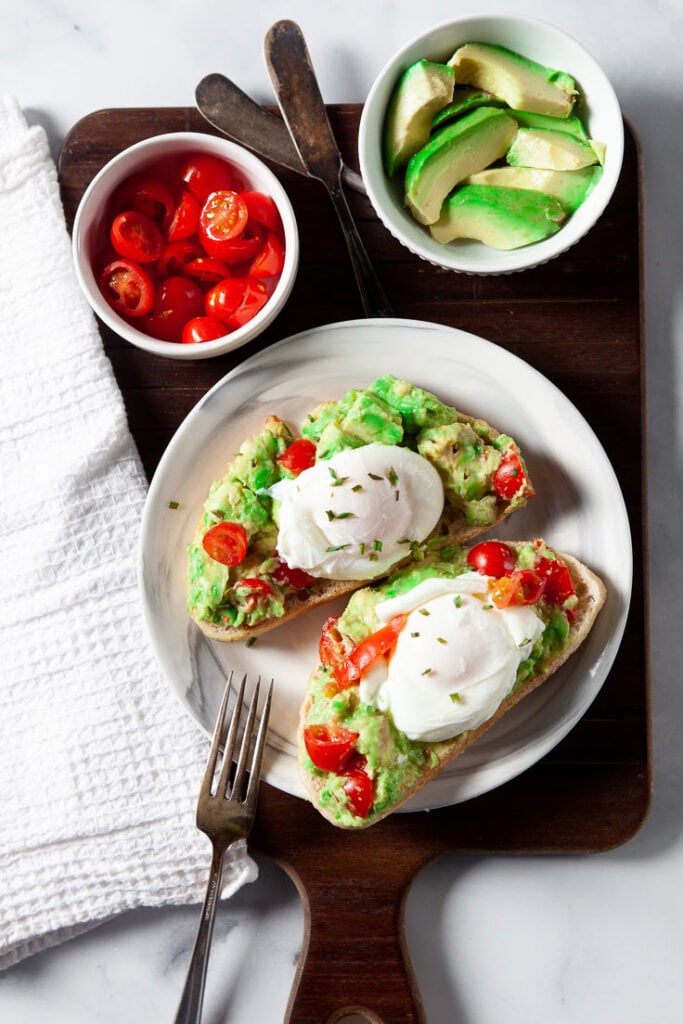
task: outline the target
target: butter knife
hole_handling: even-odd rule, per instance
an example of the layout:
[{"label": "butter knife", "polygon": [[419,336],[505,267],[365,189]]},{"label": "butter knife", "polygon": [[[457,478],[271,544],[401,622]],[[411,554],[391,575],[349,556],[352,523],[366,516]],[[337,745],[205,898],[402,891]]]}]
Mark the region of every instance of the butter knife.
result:
[{"label": "butter knife", "polygon": [[[195,98],[197,109],[210,124],[227,136],[262,156],[302,175],[308,175],[284,121],[263,107],[242,90],[230,79],[220,73],[211,73],[203,78],[196,87]],[[345,184],[361,194],[366,192],[361,176],[345,165],[342,170],[342,177]]]},{"label": "butter knife", "polygon": [[303,164],[310,175],[318,179],[326,186],[342,227],[366,317],[393,316],[393,312],[361,240],[341,185],[343,162],[334,137],[301,29],[294,21],[283,20],[274,24],[265,35],[264,54],[279,106]]}]

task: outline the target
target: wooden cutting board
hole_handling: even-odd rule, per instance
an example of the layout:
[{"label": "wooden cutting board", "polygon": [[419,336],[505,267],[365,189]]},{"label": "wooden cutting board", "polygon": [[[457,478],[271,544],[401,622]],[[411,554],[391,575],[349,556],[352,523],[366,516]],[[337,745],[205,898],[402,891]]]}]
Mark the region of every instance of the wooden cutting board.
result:
[{"label": "wooden cutting board", "polygon": [[[613,200],[594,230],[567,254],[542,267],[511,276],[471,277],[445,272],[413,257],[381,226],[365,196],[347,193],[364,241],[397,316],[434,321],[473,332],[517,354],[561,388],[588,420],[610,457],[624,493],[633,537],[635,572],[631,610],[622,646],[608,679],[588,713],[558,747],[520,777],[493,792],[451,808],[390,818],[361,833],[347,833],[330,826],[310,805],[264,784],[251,847],[281,863],[299,887],[305,910],[305,940],[285,1021],[312,1024],[341,1020],[352,1007],[372,1022],[411,1024],[425,1019],[406,953],[401,919],[407,890],[419,869],[445,852],[586,853],[602,851],[626,842],[639,828],[648,810],[651,785],[645,550],[644,434],[643,413],[644,364],[641,340],[641,266],[640,165],[637,145],[627,125],[623,172]],[[187,362],[152,357],[100,328],[125,400],[131,427],[149,477],[176,428],[203,394],[235,365],[272,342],[310,327],[363,316],[344,245],[329,199],[319,184],[272,165],[290,194],[301,232],[301,264],[295,289],[284,312],[258,340],[232,354],[211,360]],[[65,141],[58,167],[67,222],[71,225],[80,196],[99,167],[126,146],[161,131],[212,131],[192,108],[138,109],[101,110],[77,122]],[[347,164],[357,168],[356,141],[360,106],[330,106],[330,118]]]}]

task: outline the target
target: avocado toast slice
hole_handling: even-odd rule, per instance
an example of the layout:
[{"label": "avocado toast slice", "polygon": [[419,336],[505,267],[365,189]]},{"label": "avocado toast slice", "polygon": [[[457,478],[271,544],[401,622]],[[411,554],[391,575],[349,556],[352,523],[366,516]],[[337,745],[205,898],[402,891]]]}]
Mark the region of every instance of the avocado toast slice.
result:
[{"label": "avocado toast slice", "polygon": [[428,546],[423,559],[352,595],[342,616],[325,622],[320,643],[320,661],[309,680],[299,722],[299,773],[313,805],[335,826],[350,829],[367,827],[396,810],[462,753],[509,710],[556,672],[588,635],[605,599],[605,587],[599,577],[575,558],[552,550],[542,539],[530,542],[486,540],[468,549],[437,541]]},{"label": "avocado toast slice", "polygon": [[245,640],[389,573],[397,565],[409,561],[426,538],[446,536],[457,543],[473,537],[524,505],[534,493],[522,456],[514,440],[484,422],[444,404],[434,394],[387,374],[366,388],[354,390],[311,411],[298,432],[276,416],[269,417],[262,432],[245,441],[224,472],[212,485],[188,553],[188,612],[207,636],[220,641]]}]

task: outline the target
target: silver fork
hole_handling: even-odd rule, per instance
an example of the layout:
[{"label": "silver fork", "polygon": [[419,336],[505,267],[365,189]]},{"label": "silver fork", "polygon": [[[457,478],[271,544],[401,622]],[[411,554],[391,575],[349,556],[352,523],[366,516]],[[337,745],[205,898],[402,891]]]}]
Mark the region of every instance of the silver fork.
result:
[{"label": "silver fork", "polygon": [[235,702],[225,743],[219,778],[214,787],[214,781],[232,684],[232,671],[227,682],[215,728],[210,752],[198,800],[196,820],[197,827],[209,837],[213,847],[213,852],[207,889],[184,990],[174,1024],[200,1024],[209,953],[221,883],[225,852],[233,843],[248,836],[253,823],[273,687],[272,680],[269,686],[251,757],[249,751],[254,734],[260,685],[260,678],[256,684],[247,716],[235,769],[233,774],[233,755],[235,750],[245,691],[246,675],[242,679]]}]

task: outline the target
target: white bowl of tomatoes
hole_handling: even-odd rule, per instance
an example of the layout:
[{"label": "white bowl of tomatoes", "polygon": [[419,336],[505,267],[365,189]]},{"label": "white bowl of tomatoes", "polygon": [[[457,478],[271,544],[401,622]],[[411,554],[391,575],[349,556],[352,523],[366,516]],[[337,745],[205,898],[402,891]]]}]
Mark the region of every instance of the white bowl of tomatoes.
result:
[{"label": "white bowl of tomatoes", "polygon": [[223,354],[246,344],[267,327],[279,313],[291,293],[298,267],[299,241],[295,215],[286,192],[276,177],[258,157],[228,140],[197,132],[162,134],[134,144],[109,161],[92,180],[79,205],[73,227],[73,251],[77,278],[92,308],[103,323],[132,344],[148,352],[176,359],[203,359]]}]

